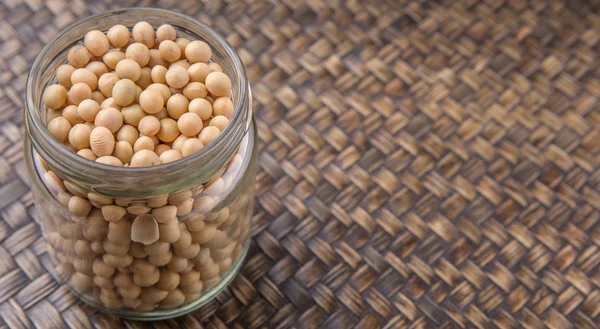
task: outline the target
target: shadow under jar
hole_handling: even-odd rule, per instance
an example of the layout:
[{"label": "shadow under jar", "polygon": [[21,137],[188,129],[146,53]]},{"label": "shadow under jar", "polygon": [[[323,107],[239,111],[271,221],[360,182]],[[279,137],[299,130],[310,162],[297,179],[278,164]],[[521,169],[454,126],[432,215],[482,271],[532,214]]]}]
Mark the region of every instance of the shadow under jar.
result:
[{"label": "shadow under jar", "polygon": [[[205,25],[187,16],[164,10],[134,8],[114,11],[89,17],[66,28],[44,48],[34,63],[27,81],[25,107],[26,129],[25,156],[36,204],[36,216],[47,244],[54,277],[68,285],[80,299],[105,312],[136,320],[158,320],[181,315],[196,309],[212,299],[228,285],[239,271],[249,244],[250,219],[253,211],[254,187],[256,168],[256,128],[252,119],[250,89],[241,60],[221,36]],[[95,29],[104,31],[116,24],[122,24],[131,29],[138,21],[146,21],[156,28],[166,22],[176,28],[178,37],[204,41],[212,47],[212,58],[231,79],[234,111],[229,123],[217,138],[196,153],[174,162],[156,166],[139,168],[110,166],[90,161],[72,152],[52,137],[46,127],[47,109],[41,102],[42,91],[54,81],[57,67],[67,62],[67,52],[73,46],[81,43],[86,32]],[[148,244],[132,241],[131,234],[143,226],[158,232],[158,240]]]}]

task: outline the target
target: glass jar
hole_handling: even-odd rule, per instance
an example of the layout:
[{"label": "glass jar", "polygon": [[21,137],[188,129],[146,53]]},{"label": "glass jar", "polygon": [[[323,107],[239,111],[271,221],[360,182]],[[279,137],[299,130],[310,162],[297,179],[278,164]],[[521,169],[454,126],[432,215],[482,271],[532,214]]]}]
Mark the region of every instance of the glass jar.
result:
[{"label": "glass jar", "polygon": [[[256,128],[251,113],[251,95],[244,68],[239,57],[221,36],[205,25],[187,16],[164,10],[145,8],[134,8],[113,11],[87,18],[68,27],[47,44],[34,63],[27,81],[25,105],[26,130],[25,156],[36,205],[36,216],[47,244],[56,279],[67,284],[79,298],[100,310],[127,318],[142,320],[157,320],[181,315],[196,309],[213,298],[228,285],[239,271],[249,245],[250,220],[253,209],[257,140]],[[90,161],[72,152],[55,140],[46,128],[47,109],[41,103],[41,96],[45,87],[54,81],[57,67],[65,63],[69,47],[81,43],[86,32],[95,29],[104,31],[118,23],[131,28],[137,21],[145,21],[156,27],[168,22],[177,29],[177,37],[203,40],[212,47],[212,58],[232,80],[232,98],[234,109],[230,122],[217,138],[196,153],[177,161],[157,166],[139,168],[110,166]]]}]

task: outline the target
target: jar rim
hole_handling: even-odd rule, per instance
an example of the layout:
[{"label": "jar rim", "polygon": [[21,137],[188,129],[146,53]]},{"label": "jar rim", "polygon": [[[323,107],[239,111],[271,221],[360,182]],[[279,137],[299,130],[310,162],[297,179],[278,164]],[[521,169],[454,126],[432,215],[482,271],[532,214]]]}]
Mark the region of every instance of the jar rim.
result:
[{"label": "jar rim", "polygon": [[[112,185],[126,180],[131,182],[158,177],[167,182],[188,175],[203,176],[196,173],[208,168],[198,168],[202,162],[224,162],[228,159],[220,151],[224,149],[233,150],[230,144],[238,144],[249,129],[251,121],[250,108],[250,88],[242,61],[231,45],[221,35],[205,24],[189,16],[168,10],[153,8],[132,7],[113,10],[87,17],[68,26],[51,39],[36,58],[29,73],[26,84],[25,105],[25,123],[31,138],[34,148],[52,159],[44,159],[51,164],[59,164],[59,158],[68,163],[72,170],[67,169],[67,175],[81,179],[103,177],[112,177],[103,185]],[[83,25],[92,22],[98,22],[110,16],[136,14],[142,17],[146,15],[163,15],[172,18],[169,23],[177,28],[182,29],[199,37],[214,49],[218,49],[233,65],[236,76],[233,87],[232,100],[234,107],[233,113],[229,123],[224,129],[211,143],[189,156],[169,163],[146,167],[118,167],[91,161],[69,150],[50,134],[38,110],[41,105],[41,92],[35,89],[40,75],[34,72],[41,72],[52,55],[51,51],[62,39]],[[191,32],[187,27],[177,26],[177,20],[193,25],[199,29]],[[211,176],[211,172],[206,172],[206,179]],[[87,31],[79,39],[74,42],[80,42]],[[216,166],[212,171],[217,171],[220,166]]]}]

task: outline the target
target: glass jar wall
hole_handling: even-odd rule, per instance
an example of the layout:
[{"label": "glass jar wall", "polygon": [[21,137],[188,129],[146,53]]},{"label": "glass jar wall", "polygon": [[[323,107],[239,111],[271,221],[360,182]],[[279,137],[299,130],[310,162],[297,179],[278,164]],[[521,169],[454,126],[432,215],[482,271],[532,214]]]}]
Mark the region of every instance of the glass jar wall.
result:
[{"label": "glass jar wall", "polygon": [[[253,205],[256,164],[256,131],[251,116],[250,90],[240,58],[224,39],[206,26],[186,16],[163,10],[141,8],[120,10],[90,17],[65,29],[44,48],[34,63],[27,82],[25,112],[27,132],[25,150],[28,169],[36,202],[36,213],[55,270],[52,274],[67,285],[84,301],[102,310],[129,318],[144,320],[156,320],[180,315],[198,308],[224,289],[238,272],[247,249]],[[95,29],[106,31],[111,25],[122,24],[130,28],[139,21],[147,21],[155,27],[168,23],[176,28],[178,36],[206,41],[213,50],[212,58],[232,80],[232,100],[235,108],[229,123],[216,139],[196,153],[177,161],[162,165],[141,168],[115,167],[90,161],[70,151],[52,137],[46,128],[46,109],[41,103],[42,91],[53,81],[57,66],[65,63],[68,48],[81,42],[86,32]]]}]

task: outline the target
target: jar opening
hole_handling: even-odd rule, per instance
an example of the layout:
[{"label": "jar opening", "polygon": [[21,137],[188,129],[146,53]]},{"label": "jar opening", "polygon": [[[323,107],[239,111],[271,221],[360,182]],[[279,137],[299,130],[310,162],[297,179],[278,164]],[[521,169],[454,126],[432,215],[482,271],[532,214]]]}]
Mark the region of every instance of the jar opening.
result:
[{"label": "jar opening", "polygon": [[[155,190],[164,189],[164,185],[180,181],[182,189],[207,180],[221,168],[234,152],[251,125],[251,96],[245,70],[239,56],[223,37],[206,25],[188,16],[166,10],[149,8],[126,8],[95,15],[75,23],[65,29],[51,40],[43,49],[34,62],[27,80],[25,102],[25,122],[35,151],[63,176],[71,180],[117,192],[121,190],[150,192]],[[170,163],[149,167],[116,167],[90,161],[70,151],[56,140],[47,130],[44,116],[45,108],[41,102],[41,96],[45,87],[52,82],[58,65],[65,64],[67,51],[72,45],[82,42],[86,32],[93,29],[104,30],[115,24],[122,24],[130,28],[139,21],[147,21],[156,28],[165,23],[171,24],[180,36],[202,40],[208,43],[213,50],[213,58],[232,79],[232,99],[234,106],[234,111],[228,125],[211,143],[188,157]]]}]

